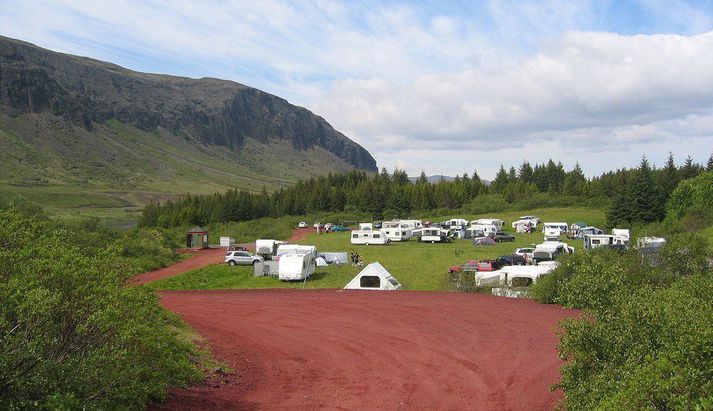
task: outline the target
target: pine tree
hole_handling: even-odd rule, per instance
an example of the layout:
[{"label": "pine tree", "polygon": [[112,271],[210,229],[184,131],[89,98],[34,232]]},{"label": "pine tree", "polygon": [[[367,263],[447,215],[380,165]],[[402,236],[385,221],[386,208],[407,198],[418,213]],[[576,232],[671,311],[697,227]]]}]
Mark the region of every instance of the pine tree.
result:
[{"label": "pine tree", "polygon": [[563,194],[577,196],[582,196],[585,192],[587,181],[581,168],[577,162],[574,168],[571,172],[567,173],[564,181],[563,190]]},{"label": "pine tree", "polygon": [[507,185],[509,178],[508,172],[507,172],[504,167],[502,163],[498,172],[495,178],[491,184],[491,188],[492,192],[497,193],[502,193]]},{"label": "pine tree", "polygon": [[654,179],[653,173],[646,157],[643,157],[632,185],[632,189],[634,200],[633,221],[647,223],[660,220],[663,216],[664,210],[664,202]]},{"label": "pine tree", "polygon": [[708,160],[707,164],[706,171],[710,172],[713,171],[713,153],[712,153]]},{"label": "pine tree", "polygon": [[663,168],[657,173],[659,186],[662,188],[662,194],[666,199],[679,183],[680,179],[678,170],[675,164],[673,154],[669,151],[669,155],[665,164]]},{"label": "pine tree", "polygon": [[699,171],[699,166],[693,163],[693,160],[689,154],[681,170],[681,179],[687,179],[695,177]]},{"label": "pine tree", "polygon": [[532,182],[533,180],[533,169],[529,162],[528,163],[525,159],[519,168],[518,173],[518,178],[522,181],[528,183]]}]

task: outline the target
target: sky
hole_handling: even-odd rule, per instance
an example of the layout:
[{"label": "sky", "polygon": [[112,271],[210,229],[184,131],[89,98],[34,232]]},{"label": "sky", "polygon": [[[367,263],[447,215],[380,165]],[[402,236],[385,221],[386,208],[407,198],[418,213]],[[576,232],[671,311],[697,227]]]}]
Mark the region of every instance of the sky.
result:
[{"label": "sky", "polygon": [[483,1],[222,1],[30,1],[0,0],[0,34],[53,50],[105,60],[134,70],[194,77],[212,77],[233,80],[282,97],[325,118],[331,125],[367,149],[376,159],[379,167],[405,169],[410,175],[479,173],[482,178],[493,178],[500,165],[543,162],[551,158],[570,168],[578,162],[589,176],[613,169],[636,166],[644,154],[655,165],[662,165],[671,150],[679,164],[689,155],[704,164],[713,151],[713,1],[654,0],[534,1],[487,0]]}]

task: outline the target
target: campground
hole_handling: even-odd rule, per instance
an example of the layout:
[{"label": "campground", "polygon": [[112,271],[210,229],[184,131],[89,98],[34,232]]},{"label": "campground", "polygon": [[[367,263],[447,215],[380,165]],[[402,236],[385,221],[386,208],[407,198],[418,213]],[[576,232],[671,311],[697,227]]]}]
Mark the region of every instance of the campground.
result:
[{"label": "campground", "polygon": [[[578,208],[548,208],[523,211],[511,211],[491,214],[506,221],[504,230],[515,235],[515,241],[499,243],[492,246],[474,246],[470,240],[455,239],[450,243],[438,244],[422,243],[412,239],[406,242],[394,242],[386,246],[374,245],[351,245],[349,232],[328,233],[319,235],[312,229],[299,230],[301,244],[315,245],[320,252],[357,252],[365,263],[380,262],[408,290],[446,290],[447,271],[450,266],[459,265],[470,259],[494,259],[501,255],[511,254],[515,248],[531,246],[542,241],[542,234],[538,232],[530,234],[514,234],[510,223],[522,215],[536,215],[544,221],[562,221],[566,222],[583,221],[595,226],[604,226],[605,216],[601,210]],[[284,282],[274,277],[253,277],[250,267],[233,267],[222,264],[212,264],[150,284],[151,288],[162,290],[264,289],[269,288],[317,289],[343,287],[362,269],[349,265],[321,267],[305,282]],[[470,219],[489,217],[490,215],[460,215],[455,217]],[[582,246],[581,240],[573,240],[569,243],[579,251]],[[440,216],[432,219],[437,222],[450,216]]]}]

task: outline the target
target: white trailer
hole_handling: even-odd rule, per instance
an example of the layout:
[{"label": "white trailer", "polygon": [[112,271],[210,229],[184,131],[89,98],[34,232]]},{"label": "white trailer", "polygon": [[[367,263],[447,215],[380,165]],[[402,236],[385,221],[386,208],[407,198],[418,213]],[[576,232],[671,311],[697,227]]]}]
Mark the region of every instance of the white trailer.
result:
[{"label": "white trailer", "polygon": [[290,254],[311,253],[316,255],[317,251],[315,246],[308,245],[290,244],[282,244],[278,246],[278,247],[275,255],[280,258],[285,255]]},{"label": "white trailer", "polygon": [[483,225],[493,225],[498,229],[496,230],[501,230],[505,223],[505,221],[501,219],[491,218],[482,218],[480,219],[474,220],[470,222],[470,226]]},{"label": "white trailer", "polygon": [[549,241],[536,245],[533,254],[533,261],[537,264],[544,261],[554,261],[559,255],[566,254],[570,254],[574,252],[574,248],[565,243],[556,241]]},{"label": "white trailer", "polygon": [[390,241],[382,230],[356,230],[351,232],[351,244],[360,245],[384,245],[389,243]]},{"label": "white trailer", "polygon": [[544,240],[545,242],[550,241],[559,241],[561,233],[560,229],[555,227],[546,227],[544,230]]},{"label": "white trailer", "polygon": [[383,222],[381,231],[383,231],[386,237],[391,241],[408,241],[412,236],[412,231],[407,225],[403,224],[399,221]]},{"label": "white trailer", "polygon": [[498,230],[496,226],[491,224],[478,224],[474,225],[470,225],[469,229],[482,231],[485,235],[483,236],[487,236],[494,237],[496,233]]},{"label": "white trailer", "polygon": [[301,246],[290,253],[280,255],[278,270],[280,280],[287,281],[299,281],[304,280],[309,277],[315,272],[316,266],[316,248],[312,246]]},{"label": "white trailer", "polygon": [[457,218],[446,221],[444,224],[444,228],[447,228],[452,230],[457,229],[465,228],[469,224],[468,220]]},{"label": "white trailer", "polygon": [[568,232],[569,228],[568,224],[565,222],[545,222],[547,223],[543,223],[543,233],[546,229],[551,228],[556,228],[560,230],[560,235],[565,234]]},{"label": "white trailer", "polygon": [[438,227],[431,227],[427,228],[422,228],[421,233],[420,241],[433,243],[440,242],[448,242],[449,240],[448,238],[449,230]]}]

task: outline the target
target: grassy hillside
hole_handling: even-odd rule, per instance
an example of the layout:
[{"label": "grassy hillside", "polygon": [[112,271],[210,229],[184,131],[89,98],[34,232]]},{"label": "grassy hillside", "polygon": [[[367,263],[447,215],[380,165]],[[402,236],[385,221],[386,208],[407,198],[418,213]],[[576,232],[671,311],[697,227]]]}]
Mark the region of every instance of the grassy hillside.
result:
[{"label": "grassy hillside", "polygon": [[90,216],[100,217],[111,224],[125,224],[137,219],[141,206],[149,201],[163,200],[188,193],[213,193],[235,187],[255,191],[265,188],[270,190],[293,183],[298,179],[332,171],[345,171],[351,169],[348,164],[318,146],[302,151],[298,151],[276,140],[263,144],[251,139],[238,151],[224,147],[203,145],[163,132],[149,133],[113,120],[88,131],[66,124],[47,135],[39,125],[52,123],[52,116],[47,114],[25,115],[13,118],[0,114],[0,147],[6,160],[0,170],[0,196],[8,198],[22,196],[43,206],[49,214],[65,219],[73,219]]},{"label": "grassy hillside", "polygon": [[[448,266],[460,264],[469,259],[495,258],[501,255],[512,253],[515,248],[542,242],[542,233],[524,234],[516,234],[516,241],[512,243],[500,243],[494,246],[476,247],[468,240],[456,240],[448,244],[432,244],[420,243],[414,240],[401,243],[396,242],[386,246],[357,246],[350,243],[349,233],[332,233],[320,235],[312,232],[302,244],[316,245],[319,251],[329,252],[348,251],[354,250],[359,253],[366,264],[377,261],[386,267],[407,289],[430,290],[444,289]],[[285,283],[273,277],[252,277],[249,267],[230,267],[222,265],[215,265],[196,270],[176,277],[158,282],[150,286],[159,289],[212,289],[235,288],[303,288],[303,283]],[[593,225],[603,225],[605,218],[603,211],[578,208],[552,208],[531,210],[524,212],[507,212],[494,214],[508,222],[506,229],[510,232],[509,222],[524,214],[534,214],[546,221],[584,221]],[[319,268],[313,277],[306,281],[304,288],[342,288],[361,269],[349,266]],[[573,241],[569,243],[577,249],[581,249],[581,241]],[[473,219],[477,216],[460,216]]]}]

